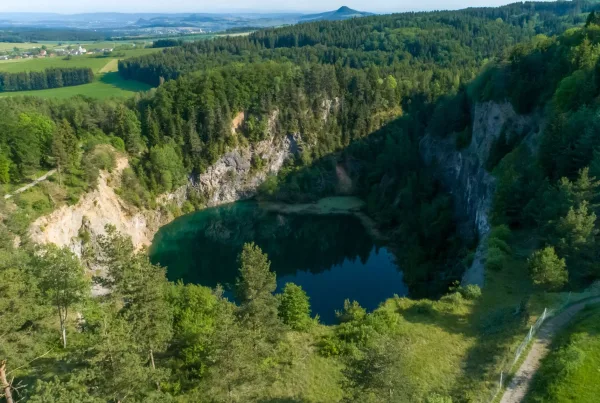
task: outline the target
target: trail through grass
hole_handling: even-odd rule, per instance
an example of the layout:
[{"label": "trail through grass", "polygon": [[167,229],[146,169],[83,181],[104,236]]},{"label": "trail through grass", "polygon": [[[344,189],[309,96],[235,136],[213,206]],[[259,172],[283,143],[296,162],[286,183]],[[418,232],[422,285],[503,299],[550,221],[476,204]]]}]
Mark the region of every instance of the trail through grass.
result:
[{"label": "trail through grass", "polygon": [[551,346],[551,353],[542,361],[540,369],[534,378],[531,389],[525,400],[527,402],[572,402],[593,403],[597,402],[600,395],[600,383],[598,379],[600,371],[600,308],[597,304],[589,306],[577,314],[572,320],[569,327],[564,329],[553,342]]}]

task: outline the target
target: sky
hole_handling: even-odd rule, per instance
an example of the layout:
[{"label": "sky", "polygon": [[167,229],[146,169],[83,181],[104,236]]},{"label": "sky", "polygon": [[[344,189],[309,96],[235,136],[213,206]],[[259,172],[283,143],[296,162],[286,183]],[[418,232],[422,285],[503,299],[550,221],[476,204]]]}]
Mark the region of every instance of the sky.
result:
[{"label": "sky", "polygon": [[87,12],[158,12],[162,13],[175,12],[243,12],[247,11],[268,12],[294,11],[305,12],[329,11],[345,5],[358,10],[376,12],[393,12],[440,9],[454,9],[475,6],[496,6],[510,3],[516,0],[420,0],[416,2],[412,0],[306,0],[298,1],[266,0],[131,0],[26,0],[19,1],[9,0],[0,0],[0,12],[49,12],[69,14]]}]

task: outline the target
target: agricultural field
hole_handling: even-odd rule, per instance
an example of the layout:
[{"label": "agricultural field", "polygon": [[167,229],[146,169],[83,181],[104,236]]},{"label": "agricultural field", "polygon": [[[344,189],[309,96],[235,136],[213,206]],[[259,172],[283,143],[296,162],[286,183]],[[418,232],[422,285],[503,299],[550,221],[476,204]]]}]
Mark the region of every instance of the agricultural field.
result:
[{"label": "agricultural field", "polygon": [[148,48],[143,49],[119,50],[114,52],[120,56],[114,56],[116,57],[96,55],[72,56],[70,59],[58,56],[50,58],[26,59],[13,59],[4,61],[0,61],[0,71],[12,73],[16,73],[24,71],[41,71],[50,68],[58,67],[62,68],[77,67],[90,67],[95,73],[100,73],[101,69],[113,60],[116,60],[145,55],[157,51],[161,49]]},{"label": "agricultural field", "polygon": [[27,95],[36,96],[44,98],[67,98],[78,95],[101,99],[113,97],[124,97],[131,96],[136,92],[145,91],[152,88],[148,85],[137,81],[125,80],[118,75],[118,60],[131,57],[139,56],[158,51],[161,49],[145,48],[147,49],[137,49],[117,51],[118,57],[74,56],[69,59],[62,57],[31,59],[10,60],[0,62],[0,71],[15,73],[26,71],[41,71],[48,68],[59,67],[88,67],[92,69],[95,75],[94,82],[82,85],[43,90],[8,92],[0,93],[0,97]]}]

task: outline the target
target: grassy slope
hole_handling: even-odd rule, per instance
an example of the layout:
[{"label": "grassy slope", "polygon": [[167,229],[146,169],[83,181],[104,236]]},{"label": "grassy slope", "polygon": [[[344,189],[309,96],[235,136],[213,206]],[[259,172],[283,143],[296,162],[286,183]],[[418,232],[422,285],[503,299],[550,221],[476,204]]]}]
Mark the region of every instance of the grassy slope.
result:
[{"label": "grassy slope", "polygon": [[[443,299],[439,301],[417,301],[404,298],[395,298],[387,300],[380,309],[399,314],[400,334],[396,341],[403,357],[397,368],[398,376],[406,380],[406,388],[398,392],[408,401],[422,401],[434,393],[450,395],[457,401],[477,402],[490,400],[498,386],[499,374],[510,368],[517,347],[533,323],[546,307],[555,307],[566,300],[567,294],[563,293],[536,294],[526,268],[526,257],[535,246],[535,241],[518,233],[513,235],[512,246],[515,251],[515,257],[507,263],[501,271],[487,271],[482,297],[476,301]],[[515,315],[521,303],[525,308],[522,315]]]},{"label": "grassy slope", "polygon": [[92,83],[76,86],[43,90],[10,92],[0,93],[0,96],[8,96],[29,95],[47,98],[67,98],[77,95],[82,95],[102,99],[112,97],[127,97],[136,92],[149,90],[150,86],[140,82],[122,79],[117,72],[119,59],[143,55],[161,50],[159,49],[138,49],[122,51],[124,56],[118,58],[85,56],[72,57],[69,61],[62,58],[25,59],[0,62],[0,71],[14,72],[27,71],[38,71],[53,67],[88,67],[92,69],[96,77]]},{"label": "grassy slope", "polygon": [[530,402],[597,402],[600,395],[600,383],[598,379],[600,367],[600,307],[596,306],[587,308],[576,315],[571,326],[560,334],[553,344],[553,350],[542,362],[542,366],[533,381],[532,389],[525,401]]}]

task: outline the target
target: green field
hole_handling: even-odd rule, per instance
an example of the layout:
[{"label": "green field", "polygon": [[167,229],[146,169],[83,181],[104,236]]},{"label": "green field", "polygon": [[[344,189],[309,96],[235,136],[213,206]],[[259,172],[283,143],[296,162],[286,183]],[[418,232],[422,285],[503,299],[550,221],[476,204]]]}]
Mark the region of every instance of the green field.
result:
[{"label": "green field", "polygon": [[552,351],[542,362],[542,366],[534,378],[531,390],[526,399],[527,402],[572,402],[593,403],[599,401],[600,391],[600,383],[597,379],[600,375],[600,306],[589,306],[575,316],[570,326],[562,332],[552,345]]},{"label": "green field", "polygon": [[95,73],[99,73],[102,68],[113,59],[122,59],[145,55],[161,49],[147,48],[145,49],[137,49],[118,51],[117,54],[123,54],[123,56],[113,57],[99,57],[95,55],[75,56],[68,60],[64,57],[43,58],[33,59],[24,59],[0,61],[0,71],[15,73],[25,71],[41,71],[48,68],[57,67],[90,67]]},{"label": "green field", "polygon": [[[88,41],[54,41],[32,42],[0,42],[0,51],[12,51],[15,47],[21,50],[27,50],[37,48],[44,46],[48,49],[63,48],[69,45],[75,45],[80,44],[88,49],[101,48],[114,48],[118,46],[131,46],[135,43],[133,40],[126,40],[122,41],[94,41],[96,42]],[[143,42],[149,46],[153,40],[145,40],[141,39],[138,41],[134,41],[137,43]]]},{"label": "green field", "polygon": [[0,93],[0,97],[26,95],[48,98],[67,98],[77,95],[81,95],[101,99],[113,97],[125,97],[130,96],[136,92],[145,91],[152,88],[148,85],[140,82],[121,79],[118,73],[118,60],[131,57],[139,56],[158,51],[161,49],[139,49],[119,51],[118,53],[123,55],[118,58],[112,57],[75,56],[68,60],[62,57],[12,60],[0,62],[0,71],[15,73],[25,71],[40,71],[48,68],[59,67],[90,67],[96,76],[94,82],[78,86],[67,87],[43,90],[11,92]]}]

